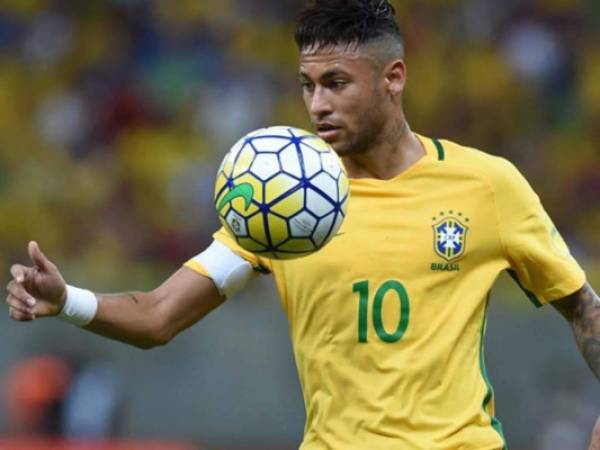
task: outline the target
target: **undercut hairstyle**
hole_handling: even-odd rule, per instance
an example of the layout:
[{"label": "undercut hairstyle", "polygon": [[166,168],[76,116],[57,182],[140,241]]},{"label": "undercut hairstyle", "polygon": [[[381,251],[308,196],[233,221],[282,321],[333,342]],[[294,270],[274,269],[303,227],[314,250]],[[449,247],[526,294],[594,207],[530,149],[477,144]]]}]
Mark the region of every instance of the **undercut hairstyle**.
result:
[{"label": "undercut hairstyle", "polygon": [[404,57],[404,48],[402,35],[395,17],[395,10],[388,0],[309,0],[298,16],[295,37],[298,48],[301,52],[307,50],[318,50],[329,47],[344,45],[348,47],[375,44],[389,56]]}]

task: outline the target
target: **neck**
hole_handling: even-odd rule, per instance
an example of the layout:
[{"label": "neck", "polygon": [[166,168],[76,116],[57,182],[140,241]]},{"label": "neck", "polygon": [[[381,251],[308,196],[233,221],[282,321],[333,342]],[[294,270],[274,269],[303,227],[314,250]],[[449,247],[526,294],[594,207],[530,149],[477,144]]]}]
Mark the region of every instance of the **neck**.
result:
[{"label": "neck", "polygon": [[365,151],[358,154],[349,155],[342,158],[350,178],[372,178],[385,180],[395,178],[425,156],[426,152],[421,142],[412,132],[407,122],[402,118],[402,123],[395,132],[386,133],[380,142],[376,142]]}]

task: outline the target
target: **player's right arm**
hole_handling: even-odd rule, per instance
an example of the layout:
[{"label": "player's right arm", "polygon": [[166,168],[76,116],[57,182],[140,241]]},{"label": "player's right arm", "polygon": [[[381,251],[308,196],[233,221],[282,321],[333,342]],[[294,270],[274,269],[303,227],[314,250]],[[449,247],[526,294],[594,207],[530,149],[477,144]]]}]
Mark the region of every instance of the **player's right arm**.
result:
[{"label": "player's right arm", "polygon": [[[225,300],[211,279],[199,274],[184,266],[153,291],[147,292],[132,292],[117,294],[96,294],[97,302],[97,310],[91,322],[84,327],[89,331],[142,348],[150,348],[167,343],[178,333],[198,321]],[[58,315],[64,307],[67,294],[66,284],[58,269],[42,252],[36,242],[30,242],[29,253],[33,266],[15,265],[11,267],[12,279],[7,286],[8,294],[6,301],[9,306],[10,317],[18,321],[30,321],[38,318]]]},{"label": "player's right arm", "polygon": [[132,292],[110,295],[98,294],[98,311],[93,321],[84,328],[90,331],[143,348],[150,348],[167,343],[180,332],[197,322],[215,308],[224,302],[225,298],[220,295],[211,279],[183,266],[152,292]]}]

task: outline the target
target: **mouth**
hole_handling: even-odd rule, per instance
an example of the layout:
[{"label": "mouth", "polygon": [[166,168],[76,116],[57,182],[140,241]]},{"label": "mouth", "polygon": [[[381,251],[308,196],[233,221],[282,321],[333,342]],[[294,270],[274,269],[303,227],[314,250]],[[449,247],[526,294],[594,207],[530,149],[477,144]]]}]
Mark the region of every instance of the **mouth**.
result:
[{"label": "mouth", "polygon": [[342,130],[341,127],[335,126],[334,124],[327,122],[320,122],[315,125],[316,130],[318,136],[326,142],[330,143],[334,141],[338,137]]}]

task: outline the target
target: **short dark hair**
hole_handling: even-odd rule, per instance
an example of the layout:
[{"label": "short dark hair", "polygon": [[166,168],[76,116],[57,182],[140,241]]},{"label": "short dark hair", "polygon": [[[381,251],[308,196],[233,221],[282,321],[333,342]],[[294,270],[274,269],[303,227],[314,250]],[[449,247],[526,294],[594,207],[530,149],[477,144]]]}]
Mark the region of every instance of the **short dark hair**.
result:
[{"label": "short dark hair", "polygon": [[388,0],[309,0],[298,16],[295,37],[297,45],[300,51],[311,48],[318,49],[331,46],[342,45],[362,45],[381,38],[393,39],[403,50],[403,41],[400,28],[395,18],[395,10]]}]

